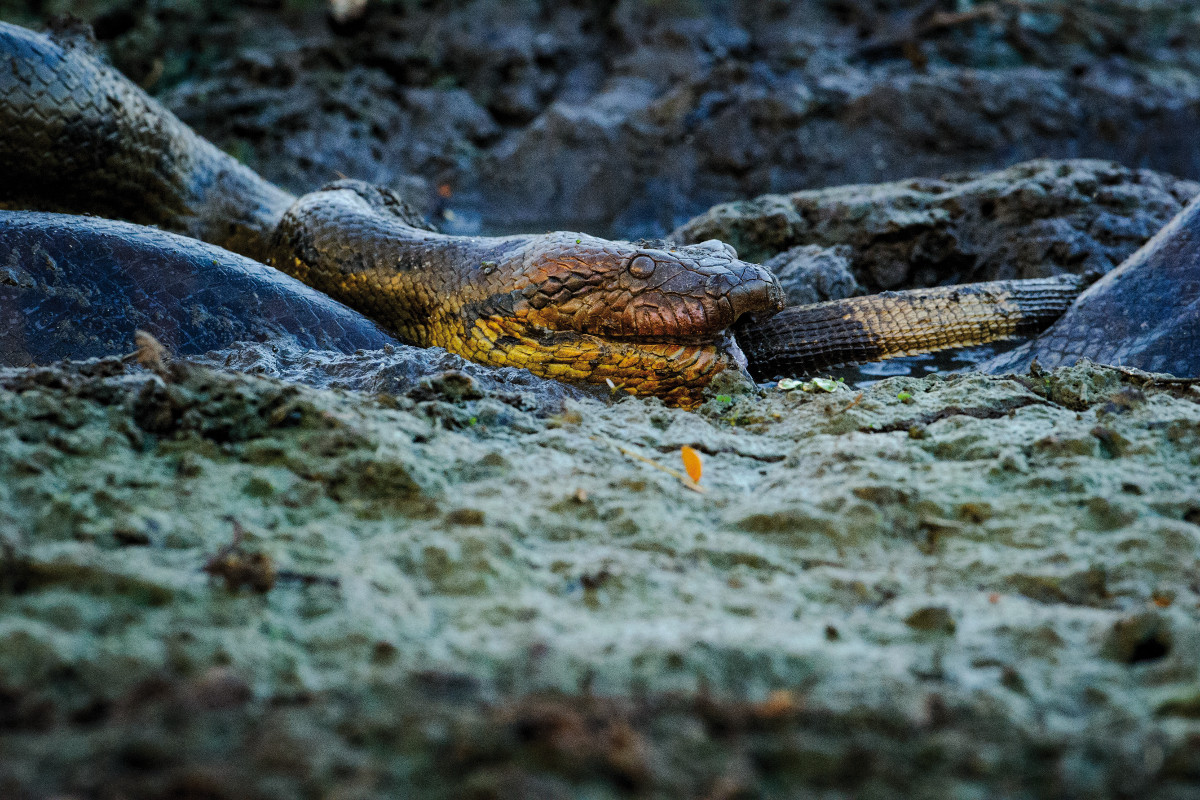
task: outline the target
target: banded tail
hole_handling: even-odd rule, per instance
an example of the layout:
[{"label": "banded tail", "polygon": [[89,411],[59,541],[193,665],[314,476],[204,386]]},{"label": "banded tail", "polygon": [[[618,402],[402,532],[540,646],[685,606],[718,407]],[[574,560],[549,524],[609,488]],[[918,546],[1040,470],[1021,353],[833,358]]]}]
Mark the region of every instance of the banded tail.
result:
[{"label": "banded tail", "polygon": [[1073,274],[1044,279],[998,281],[885,293],[788,308],[765,320],[746,320],[735,328],[736,339],[750,362],[750,371],[759,379],[814,371],[843,364],[869,362],[1034,335],[1047,327],[1065,312],[1083,288],[1084,280]]}]

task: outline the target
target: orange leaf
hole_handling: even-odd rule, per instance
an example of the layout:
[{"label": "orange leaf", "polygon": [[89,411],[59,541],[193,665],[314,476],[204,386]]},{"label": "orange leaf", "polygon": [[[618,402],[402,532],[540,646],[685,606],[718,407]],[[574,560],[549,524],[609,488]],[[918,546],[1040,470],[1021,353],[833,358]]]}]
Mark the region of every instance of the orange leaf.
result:
[{"label": "orange leaf", "polygon": [[801,702],[792,692],[785,689],[777,689],[770,692],[765,700],[757,704],[754,710],[762,717],[770,719],[782,717],[797,710],[801,707]]},{"label": "orange leaf", "polygon": [[688,475],[693,481],[698,483],[702,474],[702,462],[700,454],[694,449],[688,446],[681,447],[681,456],[686,471]]}]

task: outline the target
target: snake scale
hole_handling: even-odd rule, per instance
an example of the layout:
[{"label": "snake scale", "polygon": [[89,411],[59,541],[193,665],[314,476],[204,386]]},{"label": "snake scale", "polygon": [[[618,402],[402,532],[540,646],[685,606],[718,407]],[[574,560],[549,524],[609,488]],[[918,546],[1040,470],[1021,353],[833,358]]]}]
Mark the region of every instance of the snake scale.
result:
[{"label": "snake scale", "polygon": [[297,198],[266,181],[206,141],[98,57],[86,30],[68,26],[46,35],[0,22],[0,208],[100,215],[180,233],[270,265],[373,319],[406,343],[445,348],[486,365],[526,367],[538,375],[567,381],[603,383],[686,407],[700,403],[705,385],[724,370],[745,370],[741,341],[758,376],[992,341],[1040,329],[1065,310],[1079,290],[1075,279],[1000,282],[913,293],[892,293],[784,310],[781,286],[768,269],[739,260],[732,247],[716,240],[681,247],[665,242],[620,242],[569,232],[499,237],[450,236],[436,232],[409,206],[387,189],[346,179]]}]

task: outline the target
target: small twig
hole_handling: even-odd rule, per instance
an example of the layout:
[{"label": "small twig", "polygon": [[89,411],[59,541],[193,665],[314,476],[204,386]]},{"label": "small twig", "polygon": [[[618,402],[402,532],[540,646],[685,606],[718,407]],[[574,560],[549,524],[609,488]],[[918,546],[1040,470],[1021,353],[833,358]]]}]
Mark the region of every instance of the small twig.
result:
[{"label": "small twig", "polygon": [[335,588],[340,588],[340,579],[336,577],[323,575],[312,573],[300,572],[284,569],[276,570],[276,577],[280,580],[296,581],[306,586],[319,585],[329,586]]},{"label": "small twig", "polygon": [[1135,368],[1113,365],[1112,369],[1129,378],[1139,380],[1142,386],[1160,385],[1165,386],[1190,386],[1194,387],[1200,385],[1200,377],[1183,377],[1165,376],[1161,377]]},{"label": "small twig", "polygon": [[858,48],[858,55],[867,57],[894,50],[904,50],[906,45],[912,46],[935,34],[979,22],[994,22],[1002,19],[1005,10],[1021,9],[1021,3],[989,2],[971,10],[958,12],[937,11],[935,1],[913,14],[910,21],[898,32],[888,36],[879,37],[865,43]]},{"label": "small twig", "polygon": [[263,553],[246,553],[242,548],[246,530],[232,514],[221,518],[231,524],[233,532],[230,542],[222,546],[204,565],[203,571],[211,575],[224,578],[228,587],[234,589],[246,586],[262,594],[272,589],[278,579],[299,582],[306,586],[323,585],[340,588],[340,578],[276,568],[272,559]]},{"label": "small twig", "polygon": [[591,437],[594,441],[610,446],[622,454],[660,470],[672,476],[678,480],[686,487],[703,495],[707,490],[694,481],[686,474],[662,464],[628,447],[619,444],[598,434]]},{"label": "small twig", "polygon": [[245,536],[245,530],[239,520],[231,514],[227,514],[221,518],[232,526],[232,537],[229,543],[225,545],[218,551],[218,556],[234,550],[239,549]]},{"label": "small twig", "polygon": [[922,37],[934,33],[979,21],[994,21],[1000,17],[1000,9],[996,3],[990,3],[970,11],[954,12],[936,11],[919,28],[917,35]]},{"label": "small twig", "polygon": [[864,393],[860,392],[852,401],[837,413],[843,413],[849,410],[857,405],[861,401],[864,396]]}]

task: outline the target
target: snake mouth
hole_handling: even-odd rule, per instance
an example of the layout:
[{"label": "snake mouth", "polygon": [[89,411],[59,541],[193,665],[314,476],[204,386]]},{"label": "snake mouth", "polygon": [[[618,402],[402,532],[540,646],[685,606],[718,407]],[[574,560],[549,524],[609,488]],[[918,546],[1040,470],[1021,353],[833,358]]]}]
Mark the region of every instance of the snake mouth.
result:
[{"label": "snake mouth", "polygon": [[[514,316],[529,326],[557,332],[567,331],[597,336],[606,340],[656,344],[696,345],[715,342],[743,316],[753,313],[768,315],[783,308],[783,292],[776,279],[760,266],[737,261],[736,268],[726,265],[708,272],[689,271],[677,262],[678,273],[659,285],[649,285],[651,278],[639,282],[648,285],[627,285],[618,281],[594,288],[580,282],[571,295],[571,284],[548,278],[523,290],[520,295],[493,296],[487,310]],[[563,286],[547,299],[546,292]],[[662,266],[654,274],[669,270]]]},{"label": "snake mouth", "polygon": [[746,363],[731,334],[722,331],[707,337],[687,337],[689,341],[635,339],[626,337],[612,338],[593,334],[554,330],[522,324],[510,317],[494,316],[476,319],[467,333],[466,348],[470,358],[494,365],[525,368],[538,375],[568,382],[606,384],[613,390],[642,395],[655,395],[669,403],[687,408],[697,406],[703,399],[703,390],[717,375],[731,369],[746,375]]}]

